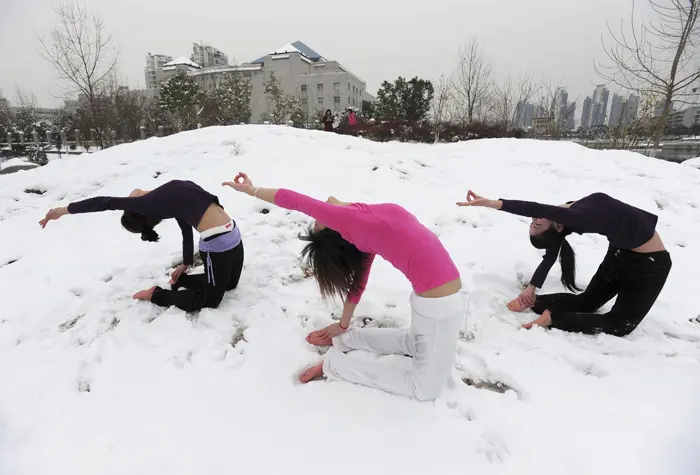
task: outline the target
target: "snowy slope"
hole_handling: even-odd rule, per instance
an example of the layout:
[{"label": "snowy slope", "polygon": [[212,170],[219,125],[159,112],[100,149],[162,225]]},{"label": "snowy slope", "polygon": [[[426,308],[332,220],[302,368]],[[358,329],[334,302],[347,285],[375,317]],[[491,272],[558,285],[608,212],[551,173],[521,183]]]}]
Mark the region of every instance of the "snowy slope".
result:
[{"label": "snowy slope", "polygon": [[[98,153],[53,161],[44,168],[0,178],[0,474],[318,474],[535,474],[540,475],[691,474],[697,446],[700,400],[700,322],[689,321],[700,313],[697,296],[700,272],[700,171],[625,152],[592,151],[571,143],[495,140],[449,145],[380,144],[332,134],[269,126],[237,126],[205,129],[117,147]],[[469,312],[450,385],[435,403],[422,403],[342,382],[294,384],[298,372],[321,357],[303,338],[339,315],[340,303],[325,304],[297,266],[302,243],[295,238],[309,218],[275,207],[263,215],[266,204],[219,185],[243,170],[259,185],[290,188],[324,199],[331,194],[344,201],[395,202],[407,207],[440,236],[461,270]],[[491,210],[457,208],[469,187],[482,195],[562,203],[599,190],[659,214],[661,235],[675,262],[668,284],[650,315],[630,337],[590,336],[518,327],[533,316],[509,313],[504,307],[538,264],[541,254],[528,244],[527,220]],[[94,195],[125,195],[135,188],[149,189],[175,178],[194,180],[217,195],[242,229],[247,258],[239,289],[227,294],[220,308],[192,315],[131,300],[132,293],[155,284],[166,285],[170,269],[180,258],[180,233],[174,221],[160,224],[161,243],[146,243],[120,228],[117,212],[65,217],[42,230],[37,223],[49,208]],[[399,272],[381,259],[376,262],[355,322],[370,325],[408,325],[410,285]],[[604,254],[607,242],[601,236],[570,236],[578,256],[578,283],[586,285]],[[460,378],[504,383],[515,389],[502,393],[464,384]],[[559,272],[555,265],[543,291],[560,291]]]}]

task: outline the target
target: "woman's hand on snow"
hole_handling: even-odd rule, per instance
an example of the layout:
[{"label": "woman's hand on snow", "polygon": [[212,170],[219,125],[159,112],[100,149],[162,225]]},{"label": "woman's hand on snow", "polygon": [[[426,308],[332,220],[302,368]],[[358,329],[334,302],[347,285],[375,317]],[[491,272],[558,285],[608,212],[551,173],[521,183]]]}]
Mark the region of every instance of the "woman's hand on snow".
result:
[{"label": "woman's hand on snow", "polygon": [[253,192],[253,183],[245,173],[239,172],[236,176],[233,181],[223,182],[221,186],[228,186],[240,192],[246,193],[252,196]]},{"label": "woman's hand on snow", "polygon": [[519,296],[508,304],[508,309],[514,312],[521,312],[534,306],[536,301],[535,286],[528,286]]},{"label": "woman's hand on snow", "polygon": [[332,345],[332,338],[333,338],[345,332],[347,329],[342,328],[339,323],[335,323],[320,330],[313,331],[307,335],[306,340],[309,343],[316,346],[328,346]]},{"label": "woman's hand on snow", "polygon": [[171,275],[171,279],[169,283],[169,284],[173,284],[177,282],[182,275],[188,270],[189,266],[183,264],[179,266],[178,266]]},{"label": "woman's hand on snow", "polygon": [[50,210],[43,219],[39,221],[39,223],[43,229],[49,221],[58,219],[64,215],[69,213],[66,207],[62,208],[55,208]]}]

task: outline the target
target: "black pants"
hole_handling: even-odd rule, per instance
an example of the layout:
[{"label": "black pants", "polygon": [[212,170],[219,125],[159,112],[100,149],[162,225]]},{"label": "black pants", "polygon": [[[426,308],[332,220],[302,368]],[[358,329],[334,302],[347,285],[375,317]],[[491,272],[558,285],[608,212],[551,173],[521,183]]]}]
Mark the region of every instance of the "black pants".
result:
[{"label": "black pants", "polygon": [[[552,321],[551,327],[567,331],[590,334],[605,333],[617,336],[625,336],[632,332],[649,312],[664,286],[672,265],[670,254],[666,251],[643,254],[611,247],[585,291],[578,295],[562,293],[538,296],[533,311],[539,314],[550,309]],[[617,295],[617,299],[610,312],[603,314],[593,313]]]},{"label": "black pants", "polygon": [[[205,274],[183,274],[176,283],[171,286],[172,290],[168,290],[156,287],[151,302],[162,307],[174,306],[188,312],[198,311],[202,308],[216,308],[221,302],[225,292],[236,288],[241,275],[244,259],[243,241],[231,250],[219,253],[199,251],[205,264]],[[213,270],[213,279],[208,278],[209,270],[206,265],[210,257]]]}]

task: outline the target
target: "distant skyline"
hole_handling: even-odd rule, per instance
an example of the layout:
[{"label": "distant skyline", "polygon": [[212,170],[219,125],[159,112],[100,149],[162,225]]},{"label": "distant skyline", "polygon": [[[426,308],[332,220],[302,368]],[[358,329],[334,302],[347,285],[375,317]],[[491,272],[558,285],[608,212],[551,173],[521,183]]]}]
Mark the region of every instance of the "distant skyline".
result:
[{"label": "distant skyline", "polygon": [[[602,80],[594,73],[594,58],[604,59],[600,38],[607,34],[606,19],[613,25],[628,19],[632,0],[594,0],[563,3],[557,0],[504,1],[485,4],[474,0],[434,0],[426,12],[424,2],[408,0],[398,9],[394,1],[358,0],[349,8],[304,0],[298,0],[291,9],[288,3],[277,0],[240,5],[225,0],[199,0],[194,3],[182,0],[85,0],[84,5],[100,14],[120,51],[119,71],[124,83],[133,88],[145,88],[144,67],[147,53],[190,57],[193,43],[201,41],[222,50],[234,62],[250,61],[297,39],[307,44],[329,59],[337,60],[366,81],[368,91],[374,94],[384,80],[417,76],[432,80],[451,73],[457,68],[459,47],[475,35],[491,59],[498,78],[530,72],[536,79],[567,87],[570,101],[582,102]],[[62,89],[51,66],[39,55],[32,29],[47,32],[56,21],[52,0],[5,0],[0,18],[0,43],[3,53],[0,60],[0,90],[12,101],[16,85],[35,95],[41,106],[61,106],[63,100],[55,97]],[[646,13],[646,5],[637,5],[637,17],[641,19]],[[618,89],[609,84],[611,95]]]}]

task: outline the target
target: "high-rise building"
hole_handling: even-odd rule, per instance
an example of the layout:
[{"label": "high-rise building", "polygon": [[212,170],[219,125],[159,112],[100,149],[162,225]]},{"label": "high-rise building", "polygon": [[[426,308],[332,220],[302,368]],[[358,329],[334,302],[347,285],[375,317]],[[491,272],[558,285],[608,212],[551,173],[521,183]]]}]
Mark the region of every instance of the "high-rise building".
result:
[{"label": "high-rise building", "polygon": [[593,100],[591,111],[591,126],[604,126],[607,113],[609,90],[603,85],[598,85],[594,91],[592,100]]},{"label": "high-rise building", "polygon": [[638,114],[639,102],[639,96],[632,94],[630,94],[626,101],[622,120],[623,122],[623,126],[627,126],[634,122],[637,118]]},{"label": "high-rise building", "polygon": [[154,90],[158,89],[160,83],[163,79],[163,69],[166,64],[173,60],[171,56],[159,54],[153,55],[149,53],[146,59],[145,73],[146,85],[147,90]]},{"label": "high-rise building", "polygon": [[583,104],[581,120],[581,128],[587,129],[591,127],[592,109],[593,101],[591,97],[586,97]]},{"label": "high-rise building", "polygon": [[193,53],[191,59],[193,62],[204,68],[223,66],[229,66],[229,61],[227,55],[212,46],[194,43],[193,46]]},{"label": "high-rise building", "polygon": [[566,119],[564,125],[564,130],[573,131],[575,127],[575,120],[576,102],[572,102],[567,105],[567,112]]},{"label": "high-rise building", "polygon": [[556,89],[552,105],[552,110],[556,128],[562,129],[565,127],[569,110],[568,109],[569,105],[568,100],[568,92],[562,87]]},{"label": "high-rise building", "polygon": [[625,105],[623,96],[618,94],[614,94],[612,100],[609,119],[609,126],[612,128],[620,127],[622,125],[623,111]]},{"label": "high-rise building", "polygon": [[532,119],[535,114],[535,107],[533,104],[521,101],[519,101],[516,106],[516,126],[522,129],[528,128],[532,126]]}]

